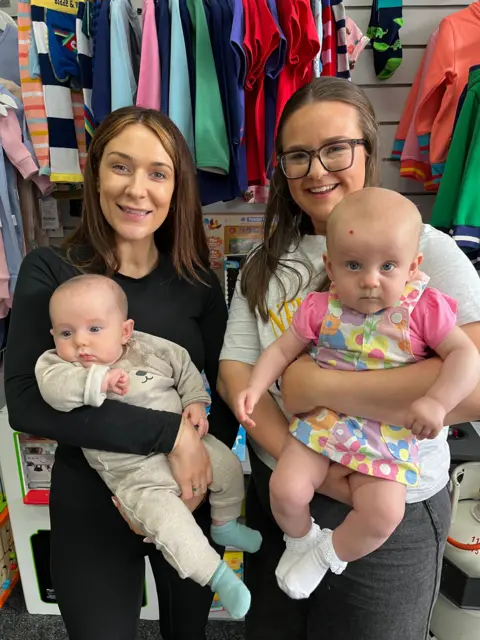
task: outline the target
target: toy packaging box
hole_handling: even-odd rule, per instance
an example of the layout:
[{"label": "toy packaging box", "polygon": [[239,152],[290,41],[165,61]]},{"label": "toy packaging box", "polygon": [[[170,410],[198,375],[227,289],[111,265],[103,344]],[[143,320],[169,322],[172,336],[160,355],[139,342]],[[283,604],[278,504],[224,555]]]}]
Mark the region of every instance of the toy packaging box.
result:
[{"label": "toy packaging box", "polygon": [[245,257],[248,253],[263,237],[263,228],[264,216],[260,214],[252,215],[228,215],[219,214],[210,216],[204,216],[204,223],[210,255],[210,266],[219,278],[223,288],[225,288],[224,263],[226,259],[238,262],[241,258]]},{"label": "toy packaging box", "polygon": [[51,480],[51,473],[55,456],[56,442],[22,434],[19,440],[21,462],[24,474],[25,486],[26,490],[45,489],[49,489]]},{"label": "toy packaging box", "polygon": [[8,597],[19,578],[19,574],[9,515],[8,509],[4,509],[0,515],[0,609]]}]

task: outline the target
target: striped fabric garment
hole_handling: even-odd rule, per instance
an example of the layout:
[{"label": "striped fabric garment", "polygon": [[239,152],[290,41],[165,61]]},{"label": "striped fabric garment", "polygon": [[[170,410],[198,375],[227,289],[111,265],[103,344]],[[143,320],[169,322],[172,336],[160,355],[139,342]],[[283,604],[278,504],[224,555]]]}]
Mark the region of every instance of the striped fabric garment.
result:
[{"label": "striped fabric garment", "polygon": [[47,119],[44,101],[42,82],[40,78],[31,78],[29,72],[29,45],[30,39],[33,35],[32,31],[30,2],[19,0],[18,5],[19,60],[22,95],[27,123],[41,174],[48,175],[50,171],[49,164],[49,143]]},{"label": "striped fabric garment", "polygon": [[[68,54],[76,48],[75,27],[76,8],[63,7],[61,11],[50,9],[51,6],[57,8],[53,0],[32,0],[31,11],[33,32],[37,47],[42,79],[45,108],[47,116],[50,151],[51,180],[55,182],[82,182],[83,178],[80,166],[80,152],[85,159],[85,133],[83,111],[83,97],[81,92],[72,92],[69,84],[72,71]],[[72,19],[69,24],[66,19],[69,15]],[[52,44],[56,47],[55,52],[51,50]],[[51,24],[47,28],[47,18]],[[73,71],[79,75],[78,68]]]},{"label": "striped fabric garment", "polygon": [[322,0],[323,41],[322,44],[322,67],[321,76],[336,76],[336,35],[334,31],[335,22],[333,16],[331,3],[331,0]]},{"label": "striped fabric garment", "polygon": [[87,6],[90,0],[85,1],[80,0],[78,4],[78,9],[76,21],[77,52],[80,69],[81,82],[83,91],[84,113],[84,125],[87,149],[89,145],[94,132],[94,120],[92,110],[92,95],[93,77],[92,54],[93,40],[89,31]]},{"label": "striped fabric garment", "polygon": [[322,0],[312,0],[312,10],[319,40],[320,44],[320,50],[314,60],[314,77],[320,77],[322,70],[322,54],[323,32],[322,7]]},{"label": "striped fabric garment", "polygon": [[331,6],[333,18],[335,22],[336,40],[337,68],[336,75],[341,78],[350,79],[350,70],[347,45],[346,18],[344,3],[340,0],[331,0]]}]

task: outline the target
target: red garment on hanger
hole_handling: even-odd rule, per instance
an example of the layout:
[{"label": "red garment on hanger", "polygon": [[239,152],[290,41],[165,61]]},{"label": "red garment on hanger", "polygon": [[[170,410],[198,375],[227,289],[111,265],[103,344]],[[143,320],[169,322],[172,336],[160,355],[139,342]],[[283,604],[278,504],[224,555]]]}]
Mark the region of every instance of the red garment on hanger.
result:
[{"label": "red garment on hanger", "polygon": [[268,59],[274,50],[278,48],[280,40],[280,34],[276,24],[265,0],[242,0],[245,22],[245,33],[243,47],[245,52],[247,65],[245,81],[245,130],[247,161],[247,175],[249,185],[265,185],[266,181],[265,146],[265,96],[264,92],[265,66]]},{"label": "red garment on hanger", "polygon": [[312,80],[313,74],[313,60],[320,50],[320,44],[314,19],[309,0],[277,0],[277,6],[281,28],[287,40],[287,48],[285,65],[279,76],[277,106],[276,129],[281,114],[287,101],[295,91]]},{"label": "red garment on hanger", "polygon": [[323,2],[322,7],[323,38],[322,45],[322,76],[336,76],[337,68],[337,46],[336,23],[333,14],[330,2]]}]

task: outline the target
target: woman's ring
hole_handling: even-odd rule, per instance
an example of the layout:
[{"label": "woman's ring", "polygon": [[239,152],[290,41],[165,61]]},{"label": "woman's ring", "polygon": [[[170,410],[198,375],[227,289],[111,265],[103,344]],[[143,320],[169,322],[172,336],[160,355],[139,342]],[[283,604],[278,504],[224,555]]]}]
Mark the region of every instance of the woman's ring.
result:
[{"label": "woman's ring", "polygon": [[192,488],[194,493],[197,492],[198,488],[194,486]]}]

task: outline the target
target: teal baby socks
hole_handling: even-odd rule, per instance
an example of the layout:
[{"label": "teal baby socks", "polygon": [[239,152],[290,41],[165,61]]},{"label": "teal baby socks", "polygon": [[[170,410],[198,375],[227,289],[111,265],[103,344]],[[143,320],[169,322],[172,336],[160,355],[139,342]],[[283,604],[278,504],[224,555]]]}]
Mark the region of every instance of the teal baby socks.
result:
[{"label": "teal baby socks", "polygon": [[250,553],[254,553],[259,550],[262,542],[262,537],[259,532],[244,525],[235,520],[219,525],[211,524],[211,536],[213,541],[218,544],[225,547],[231,546]]},{"label": "teal baby socks", "polygon": [[245,616],[249,609],[251,601],[251,595],[248,589],[243,582],[225,562],[221,561],[216,570],[209,584],[213,593],[217,592],[222,605],[233,619],[239,619]]}]

